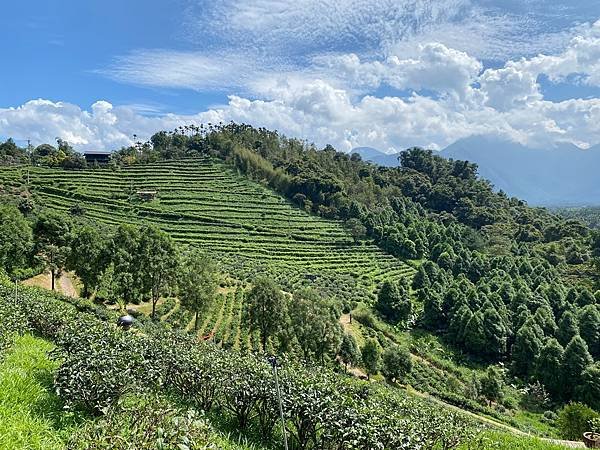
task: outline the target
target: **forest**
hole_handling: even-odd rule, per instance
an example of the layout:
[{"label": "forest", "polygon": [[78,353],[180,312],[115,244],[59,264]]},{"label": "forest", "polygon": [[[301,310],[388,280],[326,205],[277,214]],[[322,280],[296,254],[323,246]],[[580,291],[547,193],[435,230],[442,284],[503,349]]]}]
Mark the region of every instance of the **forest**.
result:
[{"label": "forest", "polygon": [[[37,293],[25,302],[26,321],[31,329],[66,349],[55,381],[65,403],[97,415],[115,403],[116,387],[80,383],[74,367],[90,367],[89,378],[112,368],[94,365],[111,356],[89,346],[92,339],[106,340],[107,346],[152,355],[142,359],[150,365],[129,381],[136,386],[148,384],[181,396],[190,387],[205,411],[222,408],[230,412],[236,431],[256,427],[260,434],[272,435],[278,419],[266,392],[256,392],[241,402],[238,389],[257,390],[268,372],[259,355],[276,354],[289,361],[282,369],[290,394],[307,395],[296,384],[344,391],[343,399],[362,396],[344,389],[368,389],[336,381],[354,367],[366,378],[382,379],[392,386],[411,385],[462,408],[506,421],[514,386],[527,398],[564,438],[575,439],[595,422],[600,406],[600,234],[577,216],[565,217],[509,197],[478,177],[476,164],[443,159],[430,150],[412,148],[400,154],[400,168],[381,167],[328,147],[322,148],[263,129],[234,123],[178,128],[113,152],[108,167],[90,166],[64,141],[26,151],[10,141],[0,144],[1,188],[0,264],[8,280],[23,280],[45,271],[51,275],[52,288],[64,272],[73,272],[81,282],[82,303],[96,317],[88,335],[61,325],[53,329],[37,308],[71,308],[58,301],[36,303]],[[401,415],[388,419],[401,423],[409,406],[373,406],[389,394],[368,394],[359,406],[307,405],[286,418],[295,448],[395,448],[453,448],[474,436],[451,431],[444,437],[413,432],[422,444],[393,442],[394,429],[386,437],[373,431],[381,428],[362,417],[359,411],[380,410],[385,417],[392,410]],[[180,171],[183,180],[210,180],[210,193],[224,201],[237,189],[253,193],[246,213],[244,200],[230,199],[236,210],[212,218],[189,198],[190,209],[170,208],[167,193],[178,189],[174,179]],[[89,183],[113,185],[122,177],[133,185],[155,171],[168,178],[157,199],[146,203],[124,187],[105,197],[73,182],[78,173],[85,173]],[[141,333],[125,340],[107,324],[113,311],[147,303],[147,315],[136,315]],[[334,424],[306,423],[309,408],[334,408],[359,436],[338,436]],[[204,383],[209,360],[227,372],[219,378],[236,380],[235,370],[256,366],[256,378],[220,388]],[[455,357],[452,366],[406,340],[426,334]],[[452,374],[462,388],[440,387],[433,381],[436,370]],[[193,335],[216,342],[200,351],[189,343]],[[215,180],[228,170],[233,184],[219,192]],[[301,211],[304,223],[291,233],[290,211]],[[186,234],[186,221],[207,224],[197,235]],[[267,204],[271,190],[286,199],[287,205]],[[319,365],[332,371],[323,381],[310,371]],[[340,241],[326,253],[315,253],[333,237]],[[183,172],[185,164],[204,167],[203,172]],[[331,257],[336,270],[314,263]],[[292,373],[306,370],[305,381],[294,381]],[[291,411],[302,402],[294,396],[285,409]],[[93,208],[116,208],[112,218]],[[283,265],[269,258],[283,249]],[[473,378],[462,373],[463,367],[476,368]],[[251,209],[262,208],[262,216],[251,216]],[[564,424],[577,415],[578,427]],[[243,355],[232,363],[228,351]],[[152,333],[161,333],[160,338],[144,341]],[[460,419],[439,417],[444,424]],[[278,224],[273,213],[287,217]],[[182,350],[178,358],[170,347]],[[344,316],[355,324],[343,325]]]}]

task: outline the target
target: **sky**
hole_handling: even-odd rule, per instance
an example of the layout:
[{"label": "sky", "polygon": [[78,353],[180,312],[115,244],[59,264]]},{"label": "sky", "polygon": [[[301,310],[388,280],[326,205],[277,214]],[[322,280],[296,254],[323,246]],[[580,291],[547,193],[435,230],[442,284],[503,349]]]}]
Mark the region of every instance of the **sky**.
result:
[{"label": "sky", "polygon": [[267,127],[321,146],[330,144],[342,151],[368,145],[389,153],[414,146],[439,149],[471,135],[496,135],[533,147],[553,147],[567,142],[586,148],[600,143],[600,3],[596,0],[243,0],[19,0],[0,3],[0,50],[4,63],[0,75],[0,138],[11,137],[23,146],[29,138],[34,145],[62,138],[79,150],[113,150],[131,144],[134,134],[145,139],[155,132],[185,124],[236,121]]}]

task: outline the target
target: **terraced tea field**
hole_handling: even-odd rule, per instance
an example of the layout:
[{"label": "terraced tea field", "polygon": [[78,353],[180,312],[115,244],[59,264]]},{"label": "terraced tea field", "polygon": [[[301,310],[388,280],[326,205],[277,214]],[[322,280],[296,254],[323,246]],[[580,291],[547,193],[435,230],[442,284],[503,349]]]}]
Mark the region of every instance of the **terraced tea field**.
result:
[{"label": "terraced tea field", "polygon": [[[285,288],[292,289],[301,285],[311,284],[330,295],[359,300],[371,296],[381,280],[413,276],[414,269],[371,244],[355,244],[349,234],[339,223],[308,214],[269,189],[238,174],[221,162],[207,159],[190,159],[127,167],[114,170],[107,168],[77,171],[34,167],[4,167],[0,169],[0,183],[5,189],[24,188],[29,177],[29,186],[38,204],[67,212],[77,205],[84,209],[86,218],[109,225],[124,223],[152,223],[169,233],[178,241],[202,247],[218,258],[222,266],[233,278],[244,280],[259,273],[269,273]],[[157,191],[156,198],[145,202],[139,198],[138,191]]]}]

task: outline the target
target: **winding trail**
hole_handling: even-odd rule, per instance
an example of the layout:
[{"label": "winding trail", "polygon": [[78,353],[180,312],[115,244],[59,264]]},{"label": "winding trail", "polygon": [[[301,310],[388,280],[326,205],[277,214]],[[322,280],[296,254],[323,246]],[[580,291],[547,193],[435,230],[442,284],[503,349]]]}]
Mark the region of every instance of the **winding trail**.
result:
[{"label": "winding trail", "polygon": [[[403,388],[411,395],[425,399],[440,405],[444,407],[464,414],[486,425],[491,426],[517,435],[524,436],[533,437],[535,436],[525,432],[509,425],[493,419],[461,408],[443,401],[428,393],[420,392],[410,385]],[[538,437],[540,440],[554,444],[563,446],[566,448],[586,448],[585,443],[578,441],[570,441]],[[340,318],[340,322],[343,327],[345,332],[353,334],[354,332],[350,319],[350,314],[343,314]],[[351,368],[348,372],[359,378],[366,378],[366,374],[361,368]],[[414,358],[429,363],[427,360],[418,355],[411,353]]]}]

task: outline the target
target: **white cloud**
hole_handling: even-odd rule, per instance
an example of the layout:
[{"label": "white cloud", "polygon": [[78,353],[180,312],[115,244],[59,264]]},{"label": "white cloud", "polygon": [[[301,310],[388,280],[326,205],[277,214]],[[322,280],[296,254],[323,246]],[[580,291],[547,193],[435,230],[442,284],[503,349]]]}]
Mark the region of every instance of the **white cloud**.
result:
[{"label": "white cloud", "polygon": [[[97,71],[115,80],[132,84],[152,87],[181,88],[203,91],[240,88],[247,85],[267,71],[272,69],[272,65],[262,65],[259,56],[240,53],[214,53],[173,51],[162,49],[146,49],[134,51],[116,59],[111,67]],[[279,67],[284,67],[280,62]]]},{"label": "white cloud", "polygon": [[481,76],[479,80],[481,90],[487,97],[486,104],[501,111],[506,111],[515,108],[524,107],[533,101],[541,100],[542,98],[537,81],[537,76],[528,72],[522,71],[511,65],[500,69],[487,69]]},{"label": "white cloud", "polygon": [[257,50],[269,55],[300,57],[331,51],[340,53],[352,51],[362,56],[402,54],[415,48],[422,42],[438,42],[481,59],[502,60],[562,49],[568,29],[593,17],[600,9],[589,0],[580,0],[568,3],[563,0],[338,0],[223,0],[215,2],[200,0],[186,0],[189,5],[184,15],[188,25],[190,42],[205,48],[208,41],[211,48]]},{"label": "white cloud", "polygon": [[335,1],[319,0],[224,0],[210,3],[193,1],[185,15],[192,20],[190,25],[194,32],[195,41],[202,41],[208,33],[218,40],[238,46],[268,49],[269,52],[280,52],[284,49],[286,53],[302,54],[322,51],[323,47],[339,50],[351,46],[364,50],[394,42],[419,32],[425,26],[459,20],[472,8],[472,0],[339,0]]},{"label": "white cloud", "polygon": [[540,55],[530,59],[523,59],[509,64],[517,69],[535,75],[546,74],[553,81],[557,82],[564,81],[570,76],[576,75],[579,81],[589,85],[600,86],[600,20],[582,30],[580,34],[572,38],[564,51],[556,55]]},{"label": "white cloud", "polygon": [[[0,134],[44,143],[62,137],[80,149],[99,148],[114,149],[130,143],[133,133],[145,138],[162,129],[172,129],[182,124],[236,120],[279,130],[288,135],[306,139],[322,146],[329,143],[346,152],[356,146],[367,145],[386,150],[399,150],[416,145],[441,148],[461,138],[477,134],[499,134],[533,146],[551,145],[560,141],[588,145],[600,142],[600,98],[576,99],[554,102],[545,99],[538,83],[539,74],[545,74],[553,81],[571,80],[574,75],[589,85],[600,85],[600,22],[576,28],[577,35],[572,37],[554,55],[540,55],[506,62],[502,67],[483,70],[483,63],[469,53],[438,42],[421,43],[410,48],[390,45],[385,54],[367,56],[358,52],[317,53],[310,58],[309,66],[296,66],[270,56],[262,58],[255,50],[231,54],[147,50],[131,53],[107,72],[115,79],[142,85],[203,90],[230,88],[229,102],[221,107],[193,115],[160,114],[144,115],[139,106],[114,106],[105,101],[97,101],[87,110],[68,103],[36,99],[15,108],[0,109]],[[245,6],[240,4],[233,10],[231,27],[247,30],[251,36],[276,19],[263,16],[262,12],[270,8],[282,21],[281,28],[295,16],[299,28],[311,23],[305,9],[317,6],[316,0],[299,0],[294,3],[271,0],[252,0]],[[345,0],[341,17],[333,16],[317,27],[316,33],[331,33],[331,28],[347,34],[347,25],[359,19],[351,15],[353,5],[363,21],[367,10],[380,14],[375,3]],[[414,1],[412,7],[425,17],[440,17],[446,14],[429,3]],[[395,95],[396,90],[435,91],[438,95]],[[460,8],[465,2],[449,2]],[[335,8],[329,1],[324,8]],[[309,42],[314,36],[301,37]],[[411,2],[401,2],[405,9]]]},{"label": "white cloud", "polygon": [[90,111],[83,110],[79,106],[64,102],[55,102],[48,100],[39,99],[30,101],[18,107],[0,109],[0,135],[23,139],[30,139],[35,146],[41,143],[53,143],[56,138],[62,138],[79,150],[99,149],[117,149],[132,142],[134,134],[146,137],[161,129],[172,129],[183,124],[207,122],[217,122],[221,119],[218,112],[212,111],[192,116],[179,116],[170,114],[159,117],[148,117],[140,114],[130,107],[116,107],[105,101],[99,101],[93,104]]},{"label": "white cloud", "polygon": [[426,89],[445,94],[452,94],[464,99],[483,67],[479,61],[462,52],[451,49],[440,43],[430,43],[419,45],[415,52],[414,57],[404,58],[398,55],[391,55],[383,61],[362,62],[356,54],[332,55],[317,57],[316,62],[329,71],[328,75],[352,86],[368,89],[373,89],[385,84],[400,90],[409,89],[419,90]]}]

